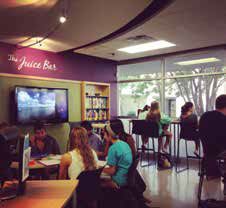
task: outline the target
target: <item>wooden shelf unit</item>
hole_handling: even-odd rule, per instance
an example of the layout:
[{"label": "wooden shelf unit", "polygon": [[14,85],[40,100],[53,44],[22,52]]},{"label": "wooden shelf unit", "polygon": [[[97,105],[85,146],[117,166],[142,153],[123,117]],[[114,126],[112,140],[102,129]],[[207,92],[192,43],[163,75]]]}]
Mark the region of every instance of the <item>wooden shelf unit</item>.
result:
[{"label": "wooden shelf unit", "polygon": [[82,120],[87,120],[96,122],[100,121],[105,121],[110,120],[110,84],[106,83],[90,82],[83,81],[82,83],[81,92],[82,100],[81,98],[82,104]]}]

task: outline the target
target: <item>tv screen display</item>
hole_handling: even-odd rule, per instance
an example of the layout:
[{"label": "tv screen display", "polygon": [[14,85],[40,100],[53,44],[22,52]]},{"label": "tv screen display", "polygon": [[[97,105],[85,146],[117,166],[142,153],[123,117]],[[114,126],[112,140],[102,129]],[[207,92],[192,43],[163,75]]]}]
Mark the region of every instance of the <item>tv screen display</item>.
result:
[{"label": "tv screen display", "polygon": [[68,90],[66,89],[41,88],[35,87],[26,87],[16,86],[15,90],[16,108],[16,123],[21,124],[28,124],[40,122],[47,123],[59,123],[68,121]]}]

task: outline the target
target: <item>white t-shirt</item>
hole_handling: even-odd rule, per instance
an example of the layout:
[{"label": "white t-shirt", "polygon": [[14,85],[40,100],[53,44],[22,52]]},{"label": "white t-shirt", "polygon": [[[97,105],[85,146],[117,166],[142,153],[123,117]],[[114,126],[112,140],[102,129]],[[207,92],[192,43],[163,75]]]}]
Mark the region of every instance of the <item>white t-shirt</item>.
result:
[{"label": "white t-shirt", "polygon": [[[71,155],[71,163],[68,169],[68,175],[70,179],[77,179],[77,178],[81,172],[83,172],[85,168],[84,167],[82,156],[81,156],[79,151],[75,150],[72,151],[68,153]],[[96,152],[93,150],[92,150],[95,162],[96,162],[97,165],[98,162],[98,158]]]}]

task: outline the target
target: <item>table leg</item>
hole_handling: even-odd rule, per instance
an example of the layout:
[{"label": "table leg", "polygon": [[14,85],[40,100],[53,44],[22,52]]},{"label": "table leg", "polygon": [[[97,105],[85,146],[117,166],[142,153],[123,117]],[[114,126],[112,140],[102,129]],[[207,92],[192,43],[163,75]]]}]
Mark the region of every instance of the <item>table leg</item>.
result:
[{"label": "table leg", "polygon": [[77,198],[76,191],[74,191],[72,195],[72,208],[77,208]]}]

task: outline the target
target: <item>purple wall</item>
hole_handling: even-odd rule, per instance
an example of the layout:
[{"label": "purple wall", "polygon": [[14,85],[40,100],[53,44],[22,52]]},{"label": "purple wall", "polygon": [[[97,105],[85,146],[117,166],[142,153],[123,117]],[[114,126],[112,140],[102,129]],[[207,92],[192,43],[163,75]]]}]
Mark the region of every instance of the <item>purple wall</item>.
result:
[{"label": "purple wall", "polygon": [[33,76],[53,78],[73,80],[86,81],[106,82],[111,83],[111,115],[116,117],[117,113],[117,106],[116,83],[115,85],[116,78],[117,62],[99,58],[78,54],[70,53],[58,54],[30,48],[18,49],[15,46],[3,43],[0,43],[0,73],[5,73],[23,75],[29,75]]}]

